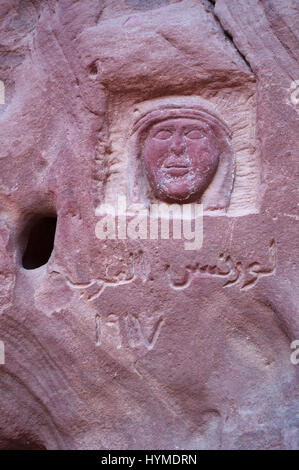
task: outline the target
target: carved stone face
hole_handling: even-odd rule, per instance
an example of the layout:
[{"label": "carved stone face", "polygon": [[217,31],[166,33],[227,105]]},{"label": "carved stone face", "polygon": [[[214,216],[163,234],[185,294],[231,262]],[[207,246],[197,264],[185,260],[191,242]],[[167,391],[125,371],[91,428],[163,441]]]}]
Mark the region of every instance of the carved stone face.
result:
[{"label": "carved stone face", "polygon": [[148,132],[144,142],[143,155],[145,170],[151,187],[156,197],[169,202],[187,203],[199,199],[211,182],[217,169],[219,161],[219,151],[216,137],[211,128],[208,124],[197,119],[187,118],[175,118],[166,120],[153,125]]}]

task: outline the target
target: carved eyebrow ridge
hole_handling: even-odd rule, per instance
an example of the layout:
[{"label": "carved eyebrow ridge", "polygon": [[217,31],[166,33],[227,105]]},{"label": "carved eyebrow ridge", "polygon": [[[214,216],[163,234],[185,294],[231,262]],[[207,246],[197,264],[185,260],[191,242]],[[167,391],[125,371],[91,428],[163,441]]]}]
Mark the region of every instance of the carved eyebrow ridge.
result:
[{"label": "carved eyebrow ridge", "polygon": [[[195,124],[193,125],[192,124],[188,125],[182,126],[181,131],[185,134],[189,133],[193,131],[198,131],[202,133],[207,131],[206,127]],[[164,126],[158,129],[156,129],[152,128],[153,135],[155,136],[161,132],[165,131],[168,132],[175,132],[176,130],[176,128],[175,127],[170,125],[171,126]]]}]

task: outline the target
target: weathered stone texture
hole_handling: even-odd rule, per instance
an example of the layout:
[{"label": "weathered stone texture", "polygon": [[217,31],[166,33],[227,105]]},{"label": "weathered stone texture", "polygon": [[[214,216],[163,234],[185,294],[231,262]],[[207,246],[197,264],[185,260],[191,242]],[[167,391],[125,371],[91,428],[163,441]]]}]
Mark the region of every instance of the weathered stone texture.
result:
[{"label": "weathered stone texture", "polygon": [[[93,449],[293,449],[298,447],[298,365],[291,363],[291,342],[299,338],[298,293],[298,130],[299,77],[298,2],[294,0],[101,0],[2,0],[0,7],[0,78],[6,90],[0,109],[0,338],[5,344],[5,364],[0,366],[0,448]],[[217,143],[213,136],[204,147],[211,150],[203,170],[213,163],[213,169],[195,195],[214,203],[204,206],[203,245],[199,250],[185,250],[183,240],[100,240],[96,238],[97,206],[102,203],[114,203],[119,194],[138,201],[150,203],[161,196],[149,174],[132,178],[134,165],[144,150],[136,148],[134,125],[143,114],[160,111],[166,102],[179,118],[188,104],[189,119],[192,99],[210,111],[201,123],[207,134],[214,115],[228,126],[227,142],[232,150],[231,173],[233,182],[223,205],[208,187],[218,168]],[[49,230],[57,215],[54,249],[47,263],[38,267],[39,256],[23,261],[32,225],[39,223],[31,249],[50,250]],[[189,200],[185,183],[178,188],[178,203]],[[185,172],[171,169],[173,179]]]}]

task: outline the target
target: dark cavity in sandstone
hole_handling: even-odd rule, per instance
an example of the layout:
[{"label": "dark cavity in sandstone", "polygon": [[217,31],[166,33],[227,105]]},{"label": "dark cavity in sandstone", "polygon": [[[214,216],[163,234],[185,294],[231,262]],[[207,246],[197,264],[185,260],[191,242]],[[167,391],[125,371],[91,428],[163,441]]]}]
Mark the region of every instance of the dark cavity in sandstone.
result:
[{"label": "dark cavity in sandstone", "polygon": [[54,243],[57,220],[56,216],[51,216],[43,217],[39,216],[31,220],[29,227],[26,227],[25,232],[26,243],[25,244],[26,247],[22,259],[22,264],[25,269],[35,269],[46,264],[51,256],[54,247]]}]

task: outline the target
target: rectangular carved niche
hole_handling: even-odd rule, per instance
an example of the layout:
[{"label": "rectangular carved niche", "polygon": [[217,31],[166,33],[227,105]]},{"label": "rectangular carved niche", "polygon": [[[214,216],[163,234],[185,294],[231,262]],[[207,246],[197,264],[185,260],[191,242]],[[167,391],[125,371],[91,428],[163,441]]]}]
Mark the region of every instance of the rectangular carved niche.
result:
[{"label": "rectangular carved niche", "polygon": [[[116,204],[117,195],[124,195],[130,200],[134,191],[134,159],[143,158],[131,142],[134,135],[134,124],[144,115],[152,113],[154,123],[155,114],[165,113],[165,109],[169,109],[170,115],[180,117],[184,110],[184,116],[198,119],[205,124],[214,125],[214,121],[223,122],[227,129],[227,136],[234,155],[233,184],[229,176],[226,184],[222,190],[228,198],[227,203],[217,206],[218,193],[213,194],[215,183],[211,183],[202,195],[202,202],[212,195],[216,201],[212,211],[209,206],[205,208],[205,215],[226,215],[232,217],[241,216],[258,212],[259,204],[260,170],[255,132],[256,126],[255,85],[254,81],[249,81],[245,84],[232,87],[215,89],[207,87],[196,90],[191,94],[158,97],[151,100],[142,100],[142,93],[138,96],[130,94],[126,96],[118,93],[110,93],[108,105],[108,115],[105,139],[109,154],[102,156],[109,167],[109,177],[106,182],[104,199],[106,203]],[[147,186],[146,178],[142,179],[137,176],[141,185]],[[218,170],[215,177],[220,181],[223,176]],[[154,195],[150,201],[156,201]],[[218,144],[223,147],[223,141]],[[232,170],[228,168],[226,173]]]}]

